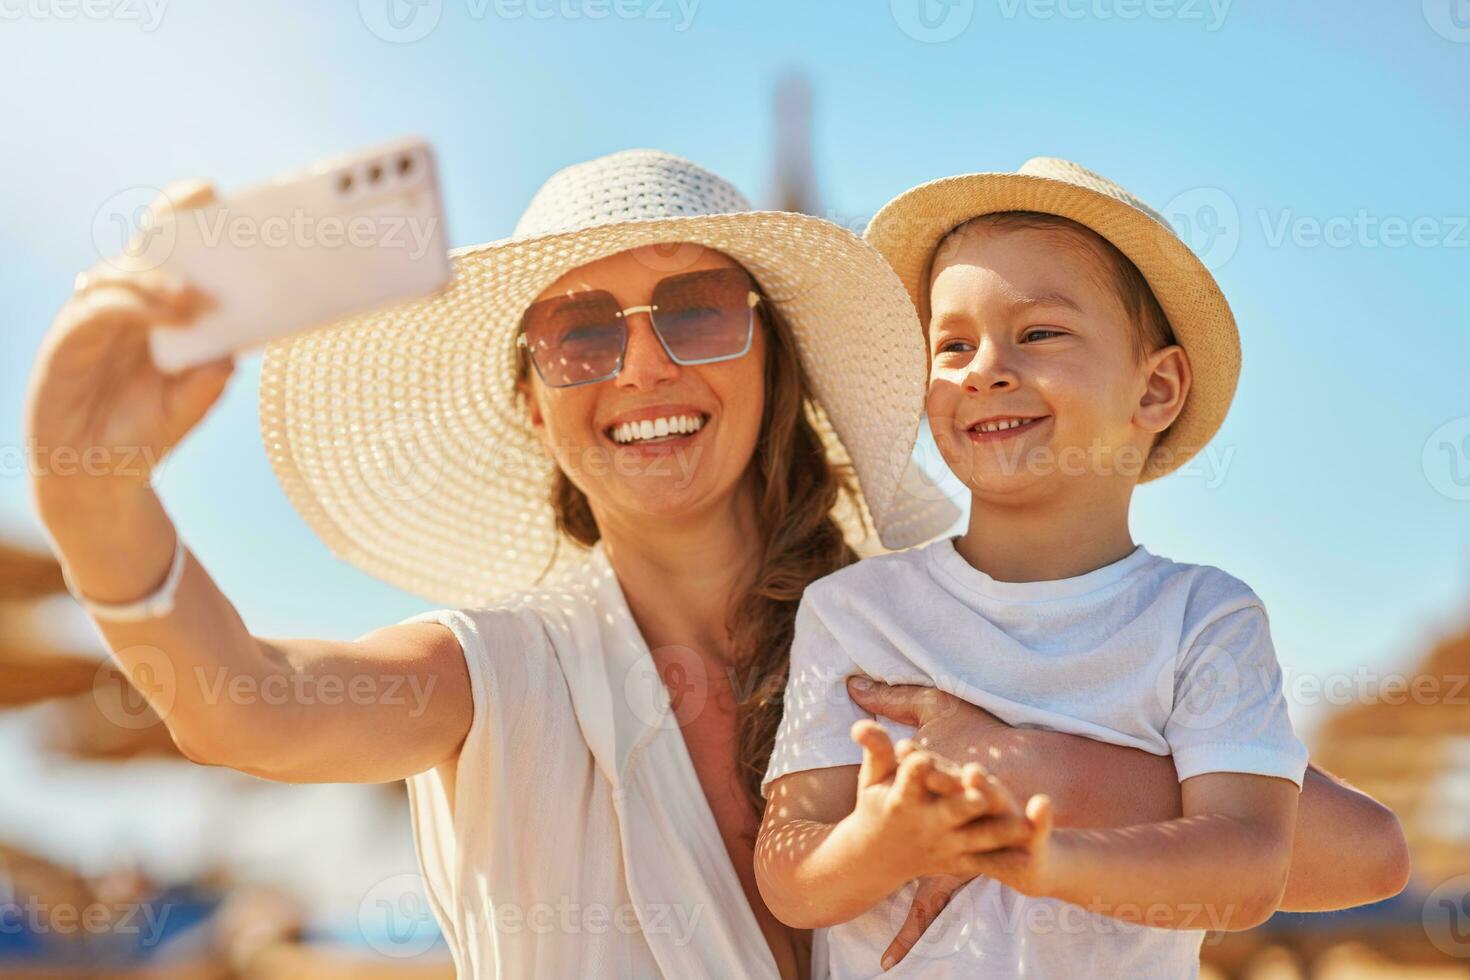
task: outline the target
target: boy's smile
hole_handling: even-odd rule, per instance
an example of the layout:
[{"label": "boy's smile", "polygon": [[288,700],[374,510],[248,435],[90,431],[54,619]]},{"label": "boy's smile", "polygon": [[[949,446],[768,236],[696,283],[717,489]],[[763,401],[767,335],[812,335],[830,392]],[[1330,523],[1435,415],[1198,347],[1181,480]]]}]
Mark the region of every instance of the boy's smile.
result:
[{"label": "boy's smile", "polygon": [[998,416],[980,420],[964,429],[973,443],[1000,442],[1023,434],[1045,422],[1050,416],[1023,417],[1009,416]]},{"label": "boy's smile", "polygon": [[936,442],[947,463],[977,497],[1046,493],[1087,480],[1119,478],[1131,488],[1155,435],[1171,422],[1183,400],[1171,365],[1183,355],[1176,347],[1141,355],[1137,345],[1138,330],[1110,282],[1108,265],[1088,241],[1065,230],[979,227],[963,228],[948,239],[935,256],[930,293],[931,318],[928,336],[931,370],[927,409]]}]

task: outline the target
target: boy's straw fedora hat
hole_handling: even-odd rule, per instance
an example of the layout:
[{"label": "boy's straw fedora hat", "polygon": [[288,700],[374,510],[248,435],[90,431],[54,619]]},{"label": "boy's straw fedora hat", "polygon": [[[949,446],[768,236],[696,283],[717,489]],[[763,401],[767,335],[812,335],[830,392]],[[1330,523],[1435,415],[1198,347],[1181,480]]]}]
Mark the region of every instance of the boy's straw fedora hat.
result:
[{"label": "boy's straw fedora hat", "polygon": [[1157,478],[1184,464],[1204,447],[1222,424],[1237,385],[1241,356],[1237,328],[1230,307],[1211,273],[1175,232],[1166,219],[1120,185],[1077,164],[1059,158],[1039,157],[1029,160],[1015,173],[976,173],[942,178],[915,187],[890,200],[873,218],[863,236],[890,262],[909,292],[924,326],[929,318],[928,293],[933,255],[947,233],[971,218],[1004,211],[1033,211],[1065,217],[1088,227],[1112,243],[1139,268],[1166,315],[1177,340],[1188,355],[1193,376],[1191,390],[1177,421],[1157,440],[1140,476],[1140,483]]},{"label": "boy's straw fedora hat", "polygon": [[[755,212],[732,184],[686,160],[653,150],[629,150],[575,165],[553,175],[535,195],[510,238],[453,251],[454,279],[441,294],[274,342],[266,350],[260,380],[260,422],[269,460],[290,501],[337,556],[390,583],[451,606],[478,606],[557,574],[583,557],[579,548],[558,536],[548,495],[554,466],[534,436],[514,391],[517,330],[522,312],[541,291],[572,268],[639,246],[687,242],[718,249],[746,267],[791,326],[817,404],[818,420],[830,459],[852,463],[862,491],[860,502],[886,548],[904,547],[928,540],[953,524],[956,508],[907,463],[923,408],[926,366],[921,334],[907,292],[882,257],[856,235],[831,222],[796,213]],[[837,514],[854,543],[864,538],[862,513]],[[675,248],[665,253],[671,274],[691,260],[690,252]]]}]

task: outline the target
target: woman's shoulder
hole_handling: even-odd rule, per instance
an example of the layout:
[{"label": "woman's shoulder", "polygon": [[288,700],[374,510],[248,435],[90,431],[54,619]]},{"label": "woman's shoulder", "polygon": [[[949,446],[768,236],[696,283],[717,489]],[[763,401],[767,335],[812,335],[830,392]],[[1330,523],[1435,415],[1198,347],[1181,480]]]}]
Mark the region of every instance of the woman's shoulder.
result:
[{"label": "woman's shoulder", "polygon": [[400,623],[436,622],[449,627],[461,640],[466,649],[484,646],[494,639],[534,643],[545,638],[547,627],[566,629],[589,617],[595,620],[601,599],[596,569],[589,563],[581,563],[565,571],[554,582],[524,587],[477,606],[443,607],[424,611],[405,618]]}]

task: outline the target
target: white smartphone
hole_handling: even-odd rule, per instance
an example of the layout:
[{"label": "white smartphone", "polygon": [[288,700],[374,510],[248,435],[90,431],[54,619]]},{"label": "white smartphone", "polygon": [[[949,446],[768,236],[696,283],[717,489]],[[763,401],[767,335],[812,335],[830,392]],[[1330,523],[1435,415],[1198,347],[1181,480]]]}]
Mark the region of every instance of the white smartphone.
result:
[{"label": "white smartphone", "polygon": [[171,373],[222,356],[262,347],[270,340],[328,324],[343,317],[426,295],[445,287],[452,275],[440,189],[433,154],[423,139],[406,138],[317,163],[225,197],[204,207],[168,215],[144,230],[142,243],[131,255],[176,275],[209,295],[214,304],[187,327],[154,327],[150,332],[151,356],[160,369]]}]

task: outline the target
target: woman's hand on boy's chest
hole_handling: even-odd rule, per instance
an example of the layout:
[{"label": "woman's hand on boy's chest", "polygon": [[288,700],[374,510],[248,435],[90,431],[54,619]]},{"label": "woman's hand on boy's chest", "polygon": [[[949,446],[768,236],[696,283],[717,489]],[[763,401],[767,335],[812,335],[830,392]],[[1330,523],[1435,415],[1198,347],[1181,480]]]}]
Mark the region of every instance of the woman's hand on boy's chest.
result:
[{"label": "woman's hand on boy's chest", "polygon": [[992,760],[991,748],[996,736],[1013,729],[990,712],[939,689],[915,685],[889,685],[862,677],[855,677],[848,680],[848,691],[855,703],[868,712],[913,727],[915,744],[961,765],[973,761],[988,766]]}]

